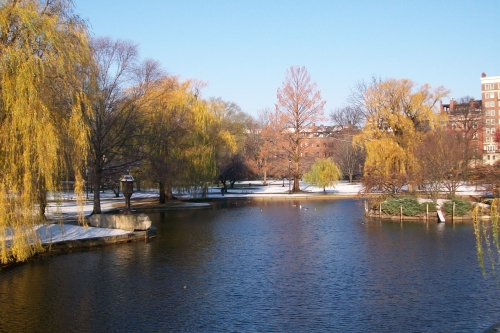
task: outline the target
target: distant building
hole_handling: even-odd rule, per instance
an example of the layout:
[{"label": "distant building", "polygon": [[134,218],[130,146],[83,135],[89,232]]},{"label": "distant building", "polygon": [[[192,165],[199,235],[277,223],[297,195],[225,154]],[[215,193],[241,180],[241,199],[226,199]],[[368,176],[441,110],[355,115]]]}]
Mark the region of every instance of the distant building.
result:
[{"label": "distant building", "polygon": [[333,126],[323,126],[325,125],[316,126],[313,124],[311,128],[306,129],[303,133],[303,138],[301,143],[301,147],[302,157],[309,159],[313,162],[317,158],[323,158],[332,157],[334,152],[336,135],[340,132],[340,128]]},{"label": "distant building", "polygon": [[469,141],[471,150],[470,162],[474,165],[482,162],[483,150],[483,125],[484,119],[482,109],[482,101],[471,98],[468,100],[456,101],[455,99],[451,99],[449,104],[443,104],[440,100],[440,112],[447,115],[447,122],[442,121],[443,129],[459,132],[462,134],[462,139]]},{"label": "distant building", "polygon": [[500,156],[498,147],[498,143],[495,142],[495,134],[500,128],[500,76],[487,77],[485,73],[482,73],[481,80],[482,102],[482,109],[484,110],[483,117],[483,163],[492,164],[499,160]]}]

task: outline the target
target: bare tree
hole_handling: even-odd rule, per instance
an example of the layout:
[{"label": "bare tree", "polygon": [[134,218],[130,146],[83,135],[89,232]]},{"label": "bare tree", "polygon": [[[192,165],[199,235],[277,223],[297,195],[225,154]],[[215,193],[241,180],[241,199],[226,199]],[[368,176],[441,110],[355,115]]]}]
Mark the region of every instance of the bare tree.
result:
[{"label": "bare tree", "polygon": [[140,112],[139,100],[161,75],[158,63],[151,61],[147,61],[142,64],[139,63],[137,46],[127,41],[119,40],[115,41],[109,38],[96,38],[91,41],[94,57],[94,63],[88,88],[88,95],[91,102],[92,116],[88,119],[90,130],[91,151],[88,160],[91,178],[93,182],[94,198],[93,213],[97,214],[101,212],[99,192],[101,188],[104,173],[115,180],[122,174],[140,162],[146,153],[143,148],[145,137],[142,131],[142,116]]},{"label": "bare tree", "polygon": [[365,120],[363,112],[360,107],[352,106],[346,106],[341,108],[338,108],[330,113],[330,119],[334,125],[340,127],[340,129],[358,129],[362,127]]},{"label": "bare tree", "polygon": [[456,191],[462,180],[462,174],[466,164],[462,156],[464,148],[464,142],[460,141],[461,133],[450,130],[444,130],[438,129],[435,131],[427,133],[422,142],[417,148],[416,155],[420,162],[420,168],[419,177],[425,189],[433,199],[437,199],[440,191],[447,191],[451,197],[455,196]]},{"label": "bare tree", "polygon": [[311,82],[309,73],[305,67],[292,66],[287,70],[282,87],[277,90],[277,98],[278,102],[275,104],[276,110],[279,113],[284,135],[285,135],[288,143],[285,149],[294,163],[293,172],[294,183],[292,192],[300,192],[299,179],[301,175],[301,163],[302,157],[300,144],[303,139],[303,132],[308,128],[324,119],[324,113],[323,109],[326,102],[321,100],[321,92],[317,90],[316,83]]},{"label": "bare tree", "polygon": [[257,170],[263,175],[263,184],[266,184],[268,176],[283,177],[287,174],[288,162],[287,154],[283,147],[285,144],[283,134],[282,124],[280,122],[280,117],[278,112],[274,112],[269,109],[264,109],[259,114],[259,119],[258,121],[260,130],[259,141],[259,146],[256,152]]},{"label": "bare tree", "polygon": [[452,129],[461,135],[455,136],[462,146],[463,150],[460,154],[463,160],[463,164],[464,168],[463,173],[464,179],[467,178],[467,170],[471,163],[479,159],[480,159],[479,150],[480,148],[478,138],[483,126],[481,106],[481,102],[475,100],[468,96],[460,98],[457,101],[453,100],[453,107],[451,107],[451,102],[448,115],[448,119],[451,129]]},{"label": "bare tree", "polygon": [[357,133],[359,131],[349,130],[345,130],[335,136],[336,141],[335,142],[334,161],[338,164],[343,174],[349,177],[349,182],[352,183],[354,175],[358,174],[362,176],[362,173],[365,155],[362,149],[359,145],[353,143],[353,138]]}]

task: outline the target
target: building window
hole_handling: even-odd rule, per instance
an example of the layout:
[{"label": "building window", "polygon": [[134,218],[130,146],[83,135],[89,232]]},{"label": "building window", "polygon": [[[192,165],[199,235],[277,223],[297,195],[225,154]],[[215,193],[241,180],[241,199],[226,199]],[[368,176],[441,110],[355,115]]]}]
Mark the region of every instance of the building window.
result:
[{"label": "building window", "polygon": [[308,157],[308,152],[306,152],[305,155],[305,157]]},{"label": "building window", "polygon": [[494,134],[495,132],[495,128],[491,128],[491,134]]},{"label": "building window", "polygon": [[319,152],[316,152],[316,157],[319,157]]},{"label": "building window", "polygon": [[490,129],[488,128],[486,128],[486,134],[490,134]]}]

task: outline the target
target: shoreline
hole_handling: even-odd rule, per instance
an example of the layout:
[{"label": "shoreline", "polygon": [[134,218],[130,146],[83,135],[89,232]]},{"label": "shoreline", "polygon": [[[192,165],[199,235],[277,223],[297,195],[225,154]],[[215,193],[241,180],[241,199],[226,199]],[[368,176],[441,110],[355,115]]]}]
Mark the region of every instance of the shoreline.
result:
[{"label": "shoreline", "polygon": [[[228,193],[220,194],[220,187],[211,187],[205,198],[179,195],[175,200],[168,200],[163,204],[159,204],[159,194],[149,190],[135,192],[131,199],[131,207],[136,213],[161,212],[181,210],[215,209],[211,202],[216,202],[236,200],[269,201],[318,200],[326,201],[331,200],[353,199],[360,201],[380,196],[380,194],[360,194],[361,183],[342,183],[323,194],[323,189],[307,186],[301,186],[304,190],[299,193],[288,193],[288,187],[284,187],[277,184],[260,185],[255,183],[247,187],[238,183],[234,189],[228,188]],[[34,260],[59,254],[116,244],[138,241],[148,241],[156,236],[156,228],[153,226],[146,231],[126,232],[122,234],[107,234],[103,231],[110,230],[120,231],[117,229],[98,228],[105,233],[95,237],[90,236],[72,238],[50,242],[41,243],[46,251],[38,253],[31,258],[24,262],[13,262],[0,266],[0,271]],[[48,209],[49,224],[74,225],[82,230],[86,230],[94,227],[86,227],[78,225],[76,217],[76,201],[68,194],[69,200],[64,200],[60,202],[50,201]],[[124,205],[124,198],[114,196],[108,192],[101,195],[102,214],[115,214],[120,212]],[[422,218],[393,216],[370,215],[365,213],[365,217],[372,219],[407,222],[428,223],[438,221],[437,217]],[[84,201],[84,213],[87,217],[91,215],[92,199]],[[460,222],[470,223],[471,219],[455,217],[453,223]],[[53,218],[56,211],[63,215],[59,218]],[[451,217],[447,217],[446,223],[452,223]],[[466,194],[470,200],[470,194]]]}]

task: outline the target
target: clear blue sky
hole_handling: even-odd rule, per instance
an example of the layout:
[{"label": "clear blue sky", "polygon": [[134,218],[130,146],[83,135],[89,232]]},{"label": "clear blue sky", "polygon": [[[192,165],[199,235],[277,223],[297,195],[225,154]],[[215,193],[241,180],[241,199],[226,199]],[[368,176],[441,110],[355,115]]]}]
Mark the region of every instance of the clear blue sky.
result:
[{"label": "clear blue sky", "polygon": [[498,39],[500,31],[500,0],[450,1],[428,0],[383,0],[379,1],[335,0],[328,1],[242,0],[221,1],[213,0],[120,0],[75,0],[76,12],[90,23],[92,35],[131,40],[139,45],[141,57],[158,60],[169,73],[178,75],[182,78],[194,78],[206,81],[210,86],[203,91],[203,97],[217,97],[237,103],[244,111],[254,116],[265,107],[274,108],[277,88],[281,87],[285,72],[292,65],[306,66],[326,101],[325,109],[326,113],[345,104],[351,89],[358,80],[369,80],[373,76],[384,78],[408,78],[420,85],[428,83],[435,87],[442,85],[453,92],[449,96],[457,98],[468,95],[480,100],[480,76],[483,71],[489,76],[500,76],[500,43]]}]

